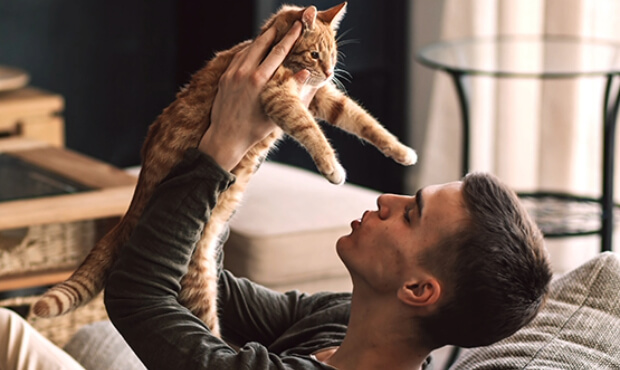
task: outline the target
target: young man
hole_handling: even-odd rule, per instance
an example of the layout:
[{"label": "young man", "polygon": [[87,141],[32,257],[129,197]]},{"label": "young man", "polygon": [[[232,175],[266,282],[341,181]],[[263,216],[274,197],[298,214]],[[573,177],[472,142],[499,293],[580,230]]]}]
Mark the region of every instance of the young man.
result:
[{"label": "young man", "polygon": [[[213,336],[204,324],[178,303],[177,295],[192,252],[219,194],[227,189],[235,179],[229,172],[252,146],[270,133],[275,127],[262,113],[258,98],[260,91],[293,45],[301,30],[297,24],[269,54],[275,33],[270,29],[235,58],[222,78],[212,113],[212,122],[197,149],[188,151],[184,159],[159,186],[128,243],[124,246],[108,280],[105,299],[110,318],[129,344],[149,369],[265,369],[269,368],[310,369],[417,369],[425,367],[431,350],[447,344],[477,346],[487,344],[510,335],[532,319],[543,304],[551,274],[546,259],[540,232],[530,220],[514,194],[492,176],[477,174],[468,176],[461,182],[426,187],[413,196],[382,195],[377,202],[378,210],[365,212],[361,219],[352,222],[352,232],[338,240],[336,246],[339,255],[350,272],[354,287],[352,293],[306,295],[298,292],[276,293],[222,270],[219,281],[219,311],[224,341]],[[315,92],[301,89],[302,100],[308,104]],[[297,77],[302,81],[306,76],[302,71]],[[228,343],[240,347],[236,351]]]}]

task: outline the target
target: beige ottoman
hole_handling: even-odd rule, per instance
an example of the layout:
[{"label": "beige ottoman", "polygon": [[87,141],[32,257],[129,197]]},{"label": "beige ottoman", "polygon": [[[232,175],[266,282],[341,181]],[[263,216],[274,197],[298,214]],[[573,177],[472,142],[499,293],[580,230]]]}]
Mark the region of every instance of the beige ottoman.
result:
[{"label": "beige ottoman", "polygon": [[350,222],[361,217],[365,210],[375,209],[378,192],[347,184],[340,186],[333,185],[319,175],[302,169],[273,162],[265,162],[253,177],[248,187],[242,204],[230,222],[230,235],[225,247],[225,267],[235,274],[276,290],[281,291],[296,289],[307,292],[326,291],[350,291],[351,284],[348,272],[337,255],[335,245],[339,237],[351,233]]}]

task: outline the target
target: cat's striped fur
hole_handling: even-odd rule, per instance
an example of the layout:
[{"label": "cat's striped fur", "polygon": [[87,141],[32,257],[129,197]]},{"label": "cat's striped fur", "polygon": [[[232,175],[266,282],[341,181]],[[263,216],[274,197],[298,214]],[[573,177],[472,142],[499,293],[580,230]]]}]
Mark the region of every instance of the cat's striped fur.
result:
[{"label": "cat's striped fur", "polygon": [[[192,258],[187,274],[183,280],[180,301],[206,323],[214,333],[219,334],[216,311],[217,298],[215,248],[218,238],[237,205],[254,170],[284,132],[299,141],[311,155],[319,170],[329,181],[339,184],[345,181],[345,173],[315,119],[322,119],[371,143],[388,156],[405,165],[413,164],[416,160],[415,152],[402,144],[363,109],[334,86],[332,78],[337,56],[335,33],[345,10],[346,2],[325,11],[318,12],[314,6],[305,8],[285,6],[266,22],[262,32],[273,25],[278,29],[276,42],[280,40],[296,20],[302,20],[304,27],[302,35],[283,64],[268,83],[260,96],[264,111],[281,129],[254,147],[232,171],[238,178],[233,186],[221,195]],[[178,93],[177,98],[157,119],[151,126],[142,149],[142,169],[133,199],[128,211],[119,223],[98,242],[82,264],[68,280],[52,288],[34,305],[34,313],[39,316],[50,317],[61,315],[87,302],[101,291],[119,249],[128,239],[155,187],[181,159],[188,148],[197,146],[209,124],[212,104],[217,91],[219,79],[236,53],[249,45],[247,41],[218,54],[202,69],[195,74],[189,84]],[[298,87],[293,75],[304,68],[311,72],[307,85],[321,86],[307,110],[298,98]]]}]

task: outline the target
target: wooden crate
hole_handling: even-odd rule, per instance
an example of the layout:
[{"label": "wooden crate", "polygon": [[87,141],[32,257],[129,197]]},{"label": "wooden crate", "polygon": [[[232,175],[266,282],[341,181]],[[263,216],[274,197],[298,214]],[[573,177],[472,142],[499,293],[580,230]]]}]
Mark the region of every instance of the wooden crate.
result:
[{"label": "wooden crate", "polygon": [[72,222],[35,225],[14,229],[0,230],[0,278],[15,276],[23,277],[27,275],[35,275],[43,271],[65,271],[76,268],[84,259],[97,240],[95,220],[84,220]]},{"label": "wooden crate", "polygon": [[[100,222],[106,222],[109,229],[109,218],[115,219],[124,214],[130,202],[137,178],[110,165],[82,155],[67,149],[55,147],[47,143],[18,138],[0,139],[0,153],[7,153],[89,187],[90,190],[69,194],[0,202],[0,236],[5,256],[0,259],[0,271],[9,271],[0,275],[0,292],[54,284],[66,279],[101,235]],[[16,255],[10,256],[12,247]],[[37,241],[30,244],[28,238]],[[4,259],[6,266],[2,265]]]},{"label": "wooden crate", "polygon": [[49,143],[54,146],[64,146],[65,141],[64,134],[64,120],[61,114],[64,108],[64,99],[61,95],[31,87],[26,87],[20,89],[0,92],[0,137],[21,137],[34,139]]}]

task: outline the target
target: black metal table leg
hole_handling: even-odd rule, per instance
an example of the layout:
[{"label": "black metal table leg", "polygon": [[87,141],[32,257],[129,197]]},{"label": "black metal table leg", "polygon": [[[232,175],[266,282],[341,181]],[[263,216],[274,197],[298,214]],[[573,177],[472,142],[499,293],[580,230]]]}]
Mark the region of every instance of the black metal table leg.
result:
[{"label": "black metal table leg", "polygon": [[465,176],[470,170],[470,156],[469,149],[470,145],[469,114],[469,109],[467,96],[465,91],[464,80],[464,74],[457,72],[449,72],[452,78],[457,92],[462,118],[462,146],[461,150],[462,154],[461,163],[461,176]]},{"label": "black metal table leg", "polygon": [[612,90],[614,79],[617,75],[608,75],[603,104],[603,144],[602,189],[601,208],[602,212],[601,219],[601,251],[612,251],[613,221],[613,213],[614,201],[613,197],[615,143],[615,130],[618,111],[620,100],[620,85],[615,92],[615,102],[612,94]]}]

